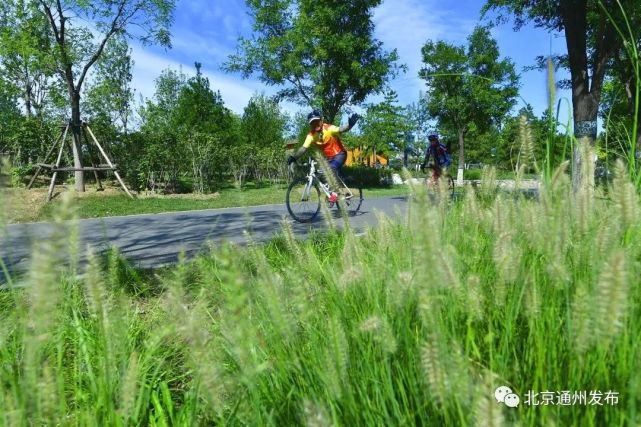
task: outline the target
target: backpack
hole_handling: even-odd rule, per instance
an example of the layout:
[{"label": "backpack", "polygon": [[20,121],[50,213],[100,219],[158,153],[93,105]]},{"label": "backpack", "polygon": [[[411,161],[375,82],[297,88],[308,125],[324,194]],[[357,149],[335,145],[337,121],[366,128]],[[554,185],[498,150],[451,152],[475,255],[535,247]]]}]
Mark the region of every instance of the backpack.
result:
[{"label": "backpack", "polygon": [[439,142],[439,148],[443,151],[444,155],[444,158],[440,166],[450,166],[452,163],[452,159],[448,149],[449,148]]}]

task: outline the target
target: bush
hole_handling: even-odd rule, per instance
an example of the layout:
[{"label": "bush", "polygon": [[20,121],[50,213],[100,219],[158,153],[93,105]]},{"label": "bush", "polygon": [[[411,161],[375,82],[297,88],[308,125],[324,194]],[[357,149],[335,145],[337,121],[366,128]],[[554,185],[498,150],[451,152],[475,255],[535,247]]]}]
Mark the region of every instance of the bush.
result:
[{"label": "bush", "polygon": [[24,164],[26,165],[14,166],[11,169],[11,185],[14,187],[19,187],[25,184],[26,179],[33,171],[33,166],[28,164]]},{"label": "bush", "polygon": [[342,174],[345,180],[351,181],[359,184],[365,187],[372,187],[381,186],[385,180],[391,179],[393,170],[387,168],[385,169],[378,169],[359,166],[342,167]]},{"label": "bush", "polygon": [[482,175],[482,169],[466,169],[464,172],[464,179],[469,180],[480,180]]}]

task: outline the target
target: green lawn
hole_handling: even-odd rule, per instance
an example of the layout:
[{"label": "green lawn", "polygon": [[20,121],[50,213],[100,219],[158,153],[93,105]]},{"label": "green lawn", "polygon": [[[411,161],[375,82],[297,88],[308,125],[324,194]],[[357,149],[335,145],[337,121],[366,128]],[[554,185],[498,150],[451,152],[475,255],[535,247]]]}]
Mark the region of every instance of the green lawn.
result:
[{"label": "green lawn", "polygon": [[[79,218],[89,218],[182,211],[284,203],[286,186],[282,185],[275,185],[259,188],[253,188],[249,186],[241,191],[231,187],[211,195],[141,196],[133,200],[113,188],[105,194],[91,189],[85,194],[74,198],[74,206]],[[52,203],[45,204],[46,189],[38,189],[30,192],[24,189],[8,189],[8,222],[14,223],[40,221],[46,221],[52,219],[52,213],[60,204],[61,197],[56,197]],[[386,188],[364,188],[364,198],[370,198],[408,194],[408,188],[404,186],[397,186]]]}]

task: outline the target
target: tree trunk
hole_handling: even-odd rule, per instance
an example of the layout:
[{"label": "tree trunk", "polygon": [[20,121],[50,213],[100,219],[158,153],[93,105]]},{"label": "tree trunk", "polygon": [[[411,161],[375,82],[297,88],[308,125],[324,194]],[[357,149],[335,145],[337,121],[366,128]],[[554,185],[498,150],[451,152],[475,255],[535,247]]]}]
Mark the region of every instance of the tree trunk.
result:
[{"label": "tree trunk", "polygon": [[[74,168],[82,168],[82,150],[81,129],[80,106],[80,96],[79,92],[74,90],[71,95],[71,126],[73,138],[73,144],[72,144],[74,163]],[[84,173],[83,171],[75,171],[75,189],[79,192],[85,192]]]},{"label": "tree trunk", "polygon": [[[572,182],[574,191],[587,186],[592,189],[595,185],[594,174],[595,159],[593,155],[597,133],[598,97],[592,93],[586,93],[579,89],[573,89],[573,100],[574,126],[576,141],[573,152]],[[585,158],[587,153],[591,153],[589,158]]]},{"label": "tree trunk", "polygon": [[465,157],[464,147],[465,129],[458,129],[459,155],[459,160],[457,178],[457,185],[462,186],[463,184],[464,173]]},{"label": "tree trunk", "polygon": [[25,73],[24,78],[25,88],[24,92],[25,100],[25,107],[28,120],[32,117],[32,106],[33,88],[30,82],[30,78],[28,70],[25,64]]},{"label": "tree trunk", "polygon": [[334,102],[330,102],[326,103],[322,103],[325,105],[321,105],[322,110],[321,113],[323,117],[324,122],[339,126],[340,124],[335,123],[336,118],[338,114],[340,108],[336,106]]},{"label": "tree trunk", "polygon": [[[620,45],[620,41],[612,25],[603,25],[590,29],[588,21],[588,0],[564,0],[559,3],[566,41],[572,85],[572,97],[576,142],[573,153],[572,183],[575,193],[581,188],[594,187],[594,146],[597,134],[597,117],[602,87],[609,61]],[[592,38],[595,44],[594,49],[588,49],[588,38]],[[589,154],[591,158],[583,158]]]},{"label": "tree trunk", "polygon": [[25,107],[26,111],[27,119],[30,119],[32,116],[32,106],[31,95],[31,91],[28,87],[25,93]]}]

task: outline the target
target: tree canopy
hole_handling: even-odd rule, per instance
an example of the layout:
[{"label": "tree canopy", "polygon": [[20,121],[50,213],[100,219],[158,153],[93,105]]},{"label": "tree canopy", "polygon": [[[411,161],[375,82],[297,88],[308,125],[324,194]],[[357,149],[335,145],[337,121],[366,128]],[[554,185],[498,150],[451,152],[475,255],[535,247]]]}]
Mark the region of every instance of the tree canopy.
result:
[{"label": "tree canopy", "polygon": [[624,46],[624,39],[617,32],[617,26],[621,28],[638,28],[641,24],[641,11],[636,0],[552,0],[544,2],[536,0],[488,0],[484,8],[484,14],[493,9],[499,11],[499,19],[504,21],[510,16],[514,18],[515,30],[520,28],[529,20],[539,27],[558,32],[564,32],[567,46],[567,55],[562,55],[560,64],[568,66],[571,76],[574,129],[579,142],[575,146],[573,168],[573,181],[575,188],[579,188],[585,181],[589,187],[594,184],[594,176],[582,177],[584,161],[593,161],[583,159],[584,146],[594,145],[597,131],[597,117],[604,81],[611,65],[614,55]]},{"label": "tree canopy", "polygon": [[491,36],[488,27],[477,27],[469,37],[467,46],[458,46],[441,41],[428,40],[422,49],[424,67],[419,71],[419,76],[426,81],[428,89],[427,108],[430,116],[438,121],[439,128],[452,131],[457,135],[459,144],[459,168],[463,167],[465,161],[464,154],[464,144],[466,135],[472,130],[483,131],[500,123],[514,106],[518,93],[519,81],[513,62],[509,59],[501,59],[497,43]]},{"label": "tree canopy", "polygon": [[369,94],[381,93],[389,79],[398,71],[396,51],[385,52],[380,41],[373,37],[372,11],[382,0],[337,1],[323,0],[249,0],[247,4],[254,21],[254,35],[250,38],[240,38],[237,53],[231,56],[225,66],[228,71],[241,73],[244,78],[256,74],[264,83],[283,87],[278,93],[278,98],[290,100],[309,107],[320,108],[328,122],[334,122],[342,107],[362,103]]},{"label": "tree canopy", "polygon": [[[49,26],[50,37],[53,41],[47,52],[55,64],[55,69],[66,86],[71,112],[71,120],[74,139],[73,147],[75,168],[82,168],[80,124],[80,104],[81,92],[89,71],[103,54],[108,42],[116,36],[139,39],[144,43],[156,43],[170,47],[170,36],[169,29],[176,0],[100,0],[88,2],[84,0],[69,0],[62,2],[58,0],[32,0],[33,4],[43,13]],[[84,192],[84,175],[79,170],[76,174],[76,189]]]}]

